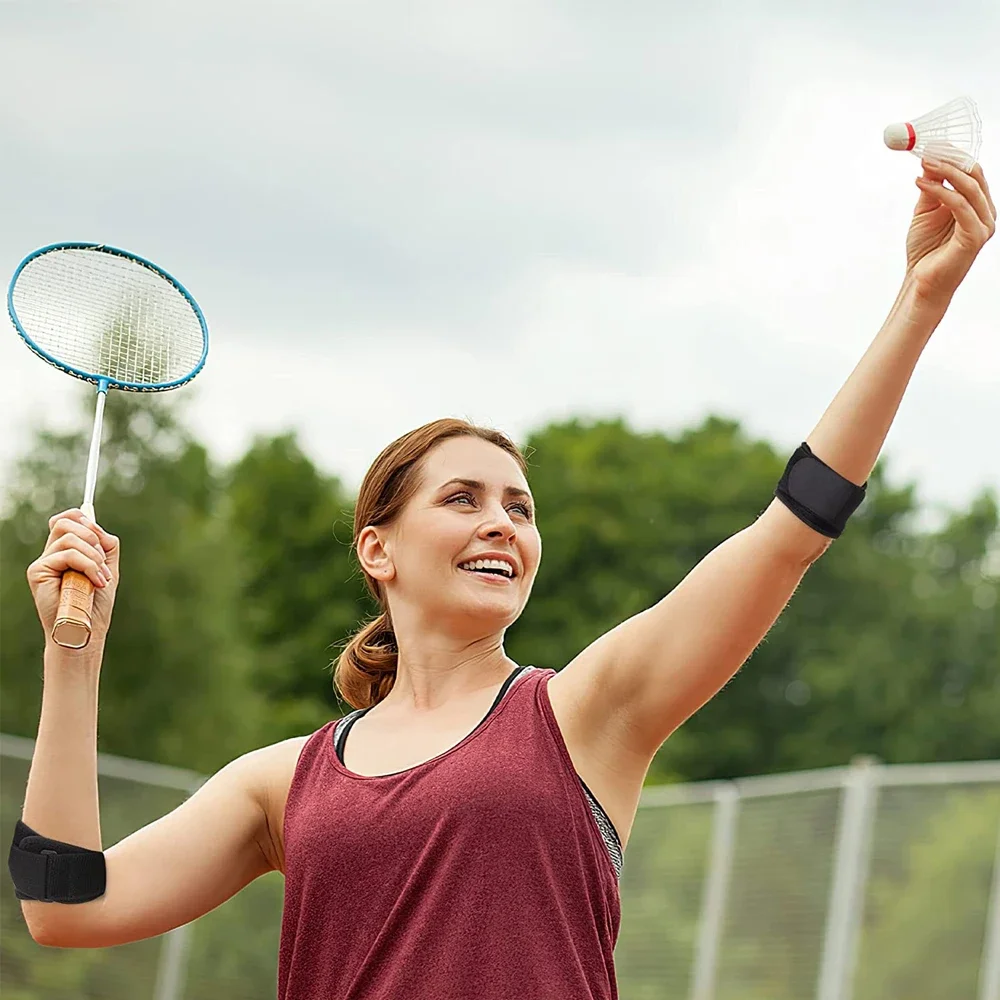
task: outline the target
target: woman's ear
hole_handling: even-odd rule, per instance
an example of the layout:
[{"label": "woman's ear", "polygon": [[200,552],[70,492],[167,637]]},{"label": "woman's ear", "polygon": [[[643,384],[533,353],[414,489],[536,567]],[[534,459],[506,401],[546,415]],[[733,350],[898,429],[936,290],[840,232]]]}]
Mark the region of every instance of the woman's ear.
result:
[{"label": "woman's ear", "polygon": [[362,568],[369,576],[383,584],[394,578],[395,569],[385,545],[385,540],[381,537],[378,529],[371,526],[365,526],[361,531],[358,538],[356,549],[359,561]]}]

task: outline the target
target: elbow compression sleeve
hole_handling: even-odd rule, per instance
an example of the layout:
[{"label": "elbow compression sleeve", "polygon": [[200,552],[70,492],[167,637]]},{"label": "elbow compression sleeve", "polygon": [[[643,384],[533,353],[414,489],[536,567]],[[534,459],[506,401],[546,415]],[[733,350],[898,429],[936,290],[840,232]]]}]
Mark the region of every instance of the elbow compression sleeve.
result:
[{"label": "elbow compression sleeve", "polygon": [[16,825],[8,859],[8,867],[18,899],[47,902],[78,903],[88,902],[104,894],[106,887],[106,867],[103,853],[43,837],[19,820]]},{"label": "elbow compression sleeve", "polygon": [[790,459],[774,494],[784,505],[804,523],[823,535],[833,539],[839,538],[849,518],[865,498],[867,483],[859,486],[849,481],[823,462],[812,451],[804,441]]}]

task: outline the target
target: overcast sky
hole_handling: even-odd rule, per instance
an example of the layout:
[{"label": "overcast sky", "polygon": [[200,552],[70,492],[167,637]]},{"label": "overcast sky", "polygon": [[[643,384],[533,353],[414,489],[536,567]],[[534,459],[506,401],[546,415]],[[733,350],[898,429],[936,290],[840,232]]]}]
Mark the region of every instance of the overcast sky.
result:
[{"label": "overcast sky", "polygon": [[[882,127],[967,93],[978,101],[987,130],[981,162],[1000,192],[1000,6],[995,0],[810,2],[779,0],[679,3],[668,0],[506,0],[400,3],[272,2],[0,0],[0,275],[4,282],[26,252],[52,241],[80,239],[125,247],[161,263],[192,290],[210,322],[211,348],[205,372],[187,389],[191,422],[221,460],[236,456],[255,434],[294,427],[316,461],[354,486],[384,443],[423,421],[451,413],[494,424],[518,436],[552,418],[622,414],[636,426],[675,432],[714,411],[790,452],[809,433],[880,327],[898,290],[919,162],[882,146]],[[962,506],[986,486],[1000,487],[1000,239],[986,248],[925,352],[885,447],[893,483],[915,480],[926,503]],[[80,385],[35,360],[11,330],[0,339],[2,466],[24,447],[33,426],[75,419]]]}]

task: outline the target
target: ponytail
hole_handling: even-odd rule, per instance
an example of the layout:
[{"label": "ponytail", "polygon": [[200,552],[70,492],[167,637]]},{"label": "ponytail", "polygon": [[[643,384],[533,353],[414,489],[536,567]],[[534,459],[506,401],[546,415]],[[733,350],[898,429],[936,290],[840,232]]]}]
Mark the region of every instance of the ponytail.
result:
[{"label": "ponytail", "polygon": [[383,613],[366,625],[352,637],[336,662],[333,681],[342,698],[357,710],[372,707],[386,697],[395,682],[398,658],[398,648],[389,613]]}]

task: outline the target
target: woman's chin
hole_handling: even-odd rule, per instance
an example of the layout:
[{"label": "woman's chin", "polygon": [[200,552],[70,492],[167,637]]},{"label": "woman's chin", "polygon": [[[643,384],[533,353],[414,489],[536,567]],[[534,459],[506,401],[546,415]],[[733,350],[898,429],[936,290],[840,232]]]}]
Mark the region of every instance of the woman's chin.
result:
[{"label": "woman's chin", "polygon": [[446,609],[442,609],[445,615],[458,623],[474,623],[477,631],[481,631],[484,626],[489,630],[506,628],[518,618],[522,609],[515,593],[511,591],[477,594],[467,594],[455,595],[456,599]]}]

